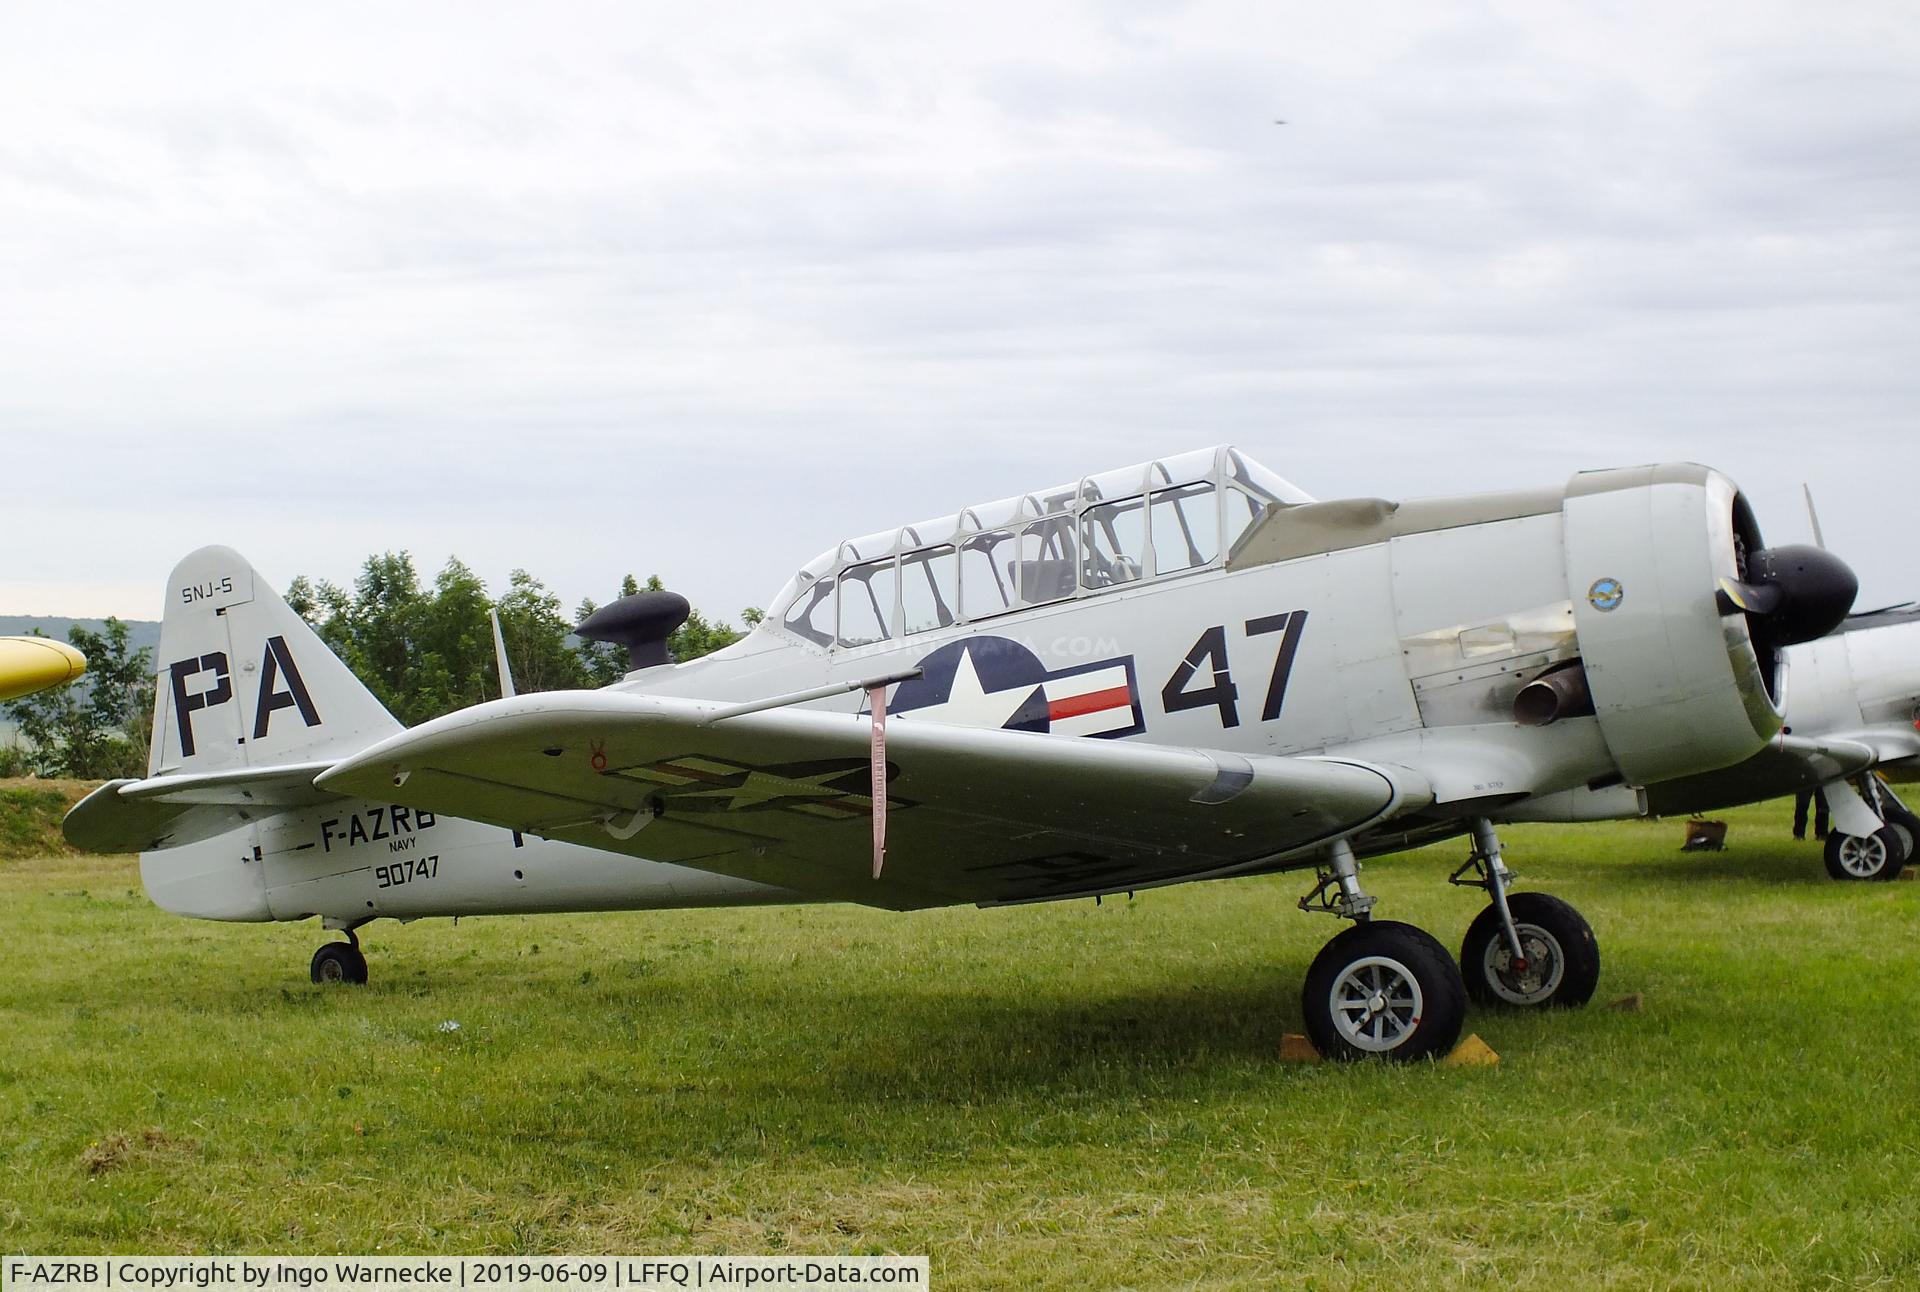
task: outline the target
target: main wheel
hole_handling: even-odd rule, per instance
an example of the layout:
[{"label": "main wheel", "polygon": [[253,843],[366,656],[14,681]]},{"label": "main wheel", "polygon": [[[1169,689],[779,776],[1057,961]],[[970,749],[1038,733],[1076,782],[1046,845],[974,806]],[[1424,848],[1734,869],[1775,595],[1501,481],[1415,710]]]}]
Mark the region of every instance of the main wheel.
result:
[{"label": "main wheel", "polygon": [[1447,1054],[1458,1040],[1465,1014],[1466,994],[1460,973],[1445,947],[1421,929],[1399,922],[1377,921],[1353,926],[1331,940],[1314,959],[1306,976],[1302,996],[1306,1030],[1317,1049],[1327,1057],[1343,1060],[1376,1058],[1401,1062]]},{"label": "main wheel", "polygon": [[315,953],[310,963],[310,979],[317,984],[342,983],[360,985],[368,982],[368,967],[364,957],[357,947],[350,943],[335,942],[322,945]]},{"label": "main wheel", "polygon": [[1507,903],[1525,955],[1525,968],[1518,971],[1496,907],[1489,905],[1473,921],[1464,937],[1460,959],[1468,993],[1477,1004],[1523,1007],[1577,1007],[1588,1003],[1598,984],[1600,964],[1597,942],[1589,924],[1572,905],[1543,892],[1510,893]]},{"label": "main wheel", "polygon": [[1893,826],[1884,826],[1870,835],[1858,836],[1835,831],[1829,833],[1824,850],[1825,863],[1829,874],[1835,879],[1885,881],[1896,879],[1906,863],[1898,831]]},{"label": "main wheel", "polygon": [[1887,827],[1895,832],[1901,844],[1901,854],[1903,861],[1910,862],[1914,860],[1915,843],[1920,840],[1920,817],[1883,796],[1881,807],[1882,815]]}]

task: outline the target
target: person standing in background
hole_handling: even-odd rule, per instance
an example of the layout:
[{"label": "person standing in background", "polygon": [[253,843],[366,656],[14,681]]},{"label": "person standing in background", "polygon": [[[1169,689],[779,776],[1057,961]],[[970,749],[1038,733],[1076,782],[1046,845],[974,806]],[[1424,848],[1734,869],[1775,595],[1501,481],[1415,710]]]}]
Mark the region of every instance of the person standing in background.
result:
[{"label": "person standing in background", "polygon": [[1804,840],[1810,801],[1815,805],[1814,817],[1815,839],[1824,841],[1829,831],[1829,807],[1823,789],[1802,789],[1796,796],[1792,833],[1795,840]]}]

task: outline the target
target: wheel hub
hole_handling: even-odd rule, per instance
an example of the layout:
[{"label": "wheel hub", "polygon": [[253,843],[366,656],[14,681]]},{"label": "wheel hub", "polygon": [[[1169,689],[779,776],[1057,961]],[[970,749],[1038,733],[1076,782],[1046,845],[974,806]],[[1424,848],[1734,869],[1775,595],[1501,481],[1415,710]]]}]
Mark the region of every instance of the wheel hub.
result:
[{"label": "wheel hub", "polygon": [[1378,1053],[1395,1049],[1413,1035],[1421,1021],[1423,997],[1414,973],[1399,961],[1385,956],[1368,956],[1351,963],[1336,977],[1329,994],[1332,1019],[1342,1038],[1360,1050]]},{"label": "wheel hub", "polygon": [[1517,924],[1516,929],[1525,956],[1515,958],[1503,938],[1496,938],[1488,946],[1484,964],[1489,982],[1500,996],[1514,1004],[1532,1004],[1551,996],[1558,988],[1564,975],[1564,960],[1556,940],[1544,930],[1532,924]]},{"label": "wheel hub", "polygon": [[1886,863],[1886,851],[1883,840],[1876,836],[1848,836],[1839,847],[1839,859],[1842,867],[1857,877],[1869,878],[1879,873]]}]

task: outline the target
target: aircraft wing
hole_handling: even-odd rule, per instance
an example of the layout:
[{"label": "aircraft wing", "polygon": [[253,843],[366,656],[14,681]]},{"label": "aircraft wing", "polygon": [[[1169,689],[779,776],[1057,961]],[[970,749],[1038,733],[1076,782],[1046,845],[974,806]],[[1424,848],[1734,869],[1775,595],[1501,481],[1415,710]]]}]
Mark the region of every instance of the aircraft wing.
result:
[{"label": "aircraft wing", "polygon": [[559,692],[500,700],[444,717],[380,743],[319,775],[320,788],[486,822],[568,842],[752,879],[832,899],[898,909],[965,903],[997,904],[1115,892],[1246,870],[1429,801],[1423,779],[1404,769],[1333,759],[1257,757],[895,719],[888,727],[887,856],[882,879],[872,878],[871,727],[867,718],[787,708],[719,718],[726,705],[612,692]]},{"label": "aircraft wing", "polygon": [[184,845],[234,830],[260,815],[308,805],[338,797],[313,786],[314,777],[333,763],[312,762],[208,773],[111,781],[99,787],[68,812],[62,830],[70,844],[86,851],[112,853],[143,851]]},{"label": "aircraft wing", "polygon": [[1878,748],[1858,738],[1783,736],[1744,762],[1722,770],[1660,783],[1645,788],[1649,815],[1679,815],[1716,810],[1812,789],[1865,770],[1883,760]]},{"label": "aircraft wing", "polygon": [[1831,738],[1869,747],[1873,751],[1875,764],[1890,763],[1920,757],[1920,731],[1905,723],[1896,725],[1882,725],[1837,733]]}]

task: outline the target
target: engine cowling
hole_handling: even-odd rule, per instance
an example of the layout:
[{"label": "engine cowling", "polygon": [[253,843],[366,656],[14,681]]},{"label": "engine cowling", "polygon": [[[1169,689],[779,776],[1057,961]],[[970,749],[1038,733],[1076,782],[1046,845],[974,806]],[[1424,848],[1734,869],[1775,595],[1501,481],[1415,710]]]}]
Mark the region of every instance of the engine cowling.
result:
[{"label": "engine cowling", "polygon": [[1601,732],[1624,779],[1640,785],[1727,767],[1752,755],[1781,730],[1785,702],[1784,646],[1829,632],[1850,608],[1856,584],[1845,564],[1818,549],[1764,549],[1751,509],[1730,478],[1693,464],[1666,464],[1577,474],[1568,486],[1564,506],[1566,566],[1584,679]]}]

